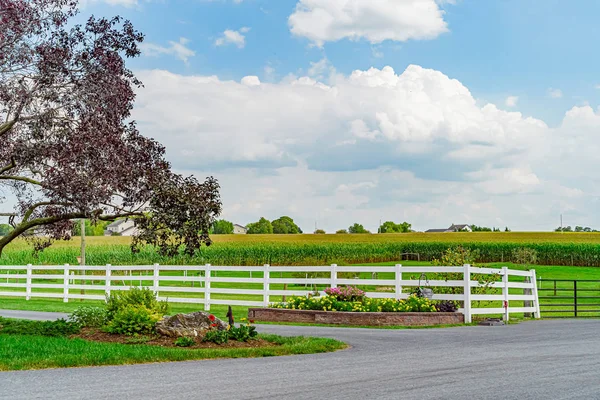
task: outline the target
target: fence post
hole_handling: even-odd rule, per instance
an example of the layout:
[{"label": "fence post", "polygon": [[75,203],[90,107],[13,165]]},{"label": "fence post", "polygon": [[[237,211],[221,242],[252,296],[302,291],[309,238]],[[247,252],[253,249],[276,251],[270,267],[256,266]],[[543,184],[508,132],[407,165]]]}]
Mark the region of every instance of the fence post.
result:
[{"label": "fence post", "polygon": [[534,318],[540,318],[540,308],[538,294],[537,282],[535,269],[531,271],[531,278],[533,285],[534,305],[536,311],[534,313]]},{"label": "fence post", "polygon": [[269,303],[270,277],[269,264],[265,264],[264,266],[263,279],[263,303],[264,307],[268,307]]},{"label": "fence post", "polygon": [[64,266],[63,283],[63,302],[68,302],[69,290],[69,264],[65,264]]},{"label": "fence post", "polygon": [[336,288],[337,286],[337,264],[331,264],[331,268],[330,281],[331,279],[330,286],[332,288]]},{"label": "fence post", "polygon": [[153,278],[153,291],[155,295],[156,299],[158,299],[159,295],[159,264],[154,263]]},{"label": "fence post", "polygon": [[26,277],[26,300],[30,300],[31,296],[32,288],[31,289],[32,279],[32,266],[31,264],[27,264]]},{"label": "fence post", "polygon": [[504,299],[503,304],[505,310],[504,317],[504,321],[509,321],[509,298],[508,277],[509,279],[508,271],[508,267],[502,267],[502,274],[503,274],[502,278],[503,284],[502,288],[503,298]]},{"label": "fence post", "polygon": [[[526,308],[529,307],[533,307],[533,302],[529,300],[524,300],[523,306]],[[532,295],[533,293],[532,289],[530,288],[524,288],[523,290],[523,294],[526,295]],[[523,314],[525,318],[531,318],[533,314],[529,312],[527,312]],[[530,277],[525,277],[524,282],[525,283],[531,283],[532,278]]]},{"label": "fence post", "polygon": [[573,282],[574,301],[574,317],[577,317],[578,315],[578,308],[577,289],[577,282],[575,279]]},{"label": "fence post", "polygon": [[[107,264],[106,266],[105,279],[105,296],[107,300],[110,295],[111,295],[111,277],[112,273],[111,268],[111,264]],[[129,283],[131,286],[131,281]]]},{"label": "fence post", "polygon": [[463,273],[464,285],[464,299],[463,303],[464,303],[463,307],[464,313],[465,323],[472,323],[471,310],[471,298],[470,275],[470,268],[471,268],[469,264],[465,264]]},{"label": "fence post", "polygon": [[396,301],[401,299],[402,289],[401,283],[402,277],[402,273],[401,269],[402,265],[400,264],[396,264],[395,267],[395,297]]},{"label": "fence post", "polygon": [[205,311],[210,311],[210,291],[211,285],[210,281],[211,277],[211,268],[210,270],[211,265],[206,263],[205,268],[205,283],[204,306]]}]

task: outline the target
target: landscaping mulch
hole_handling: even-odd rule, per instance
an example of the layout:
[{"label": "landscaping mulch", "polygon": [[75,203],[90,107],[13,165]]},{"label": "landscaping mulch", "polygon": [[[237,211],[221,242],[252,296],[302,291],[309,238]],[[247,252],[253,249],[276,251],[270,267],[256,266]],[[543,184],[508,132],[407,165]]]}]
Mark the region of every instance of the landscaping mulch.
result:
[{"label": "landscaping mulch", "polygon": [[[84,328],[79,334],[71,335],[70,338],[79,338],[90,341],[114,343],[129,344],[140,344],[164,347],[179,347],[174,344],[175,338],[157,335],[131,336],[107,333],[97,329],[91,328]],[[278,346],[278,344],[262,339],[253,339],[246,342],[242,342],[230,340],[226,343],[222,344],[216,344],[212,342],[202,342],[202,337],[194,337],[195,344],[186,348],[190,349],[245,348],[271,347]]]}]

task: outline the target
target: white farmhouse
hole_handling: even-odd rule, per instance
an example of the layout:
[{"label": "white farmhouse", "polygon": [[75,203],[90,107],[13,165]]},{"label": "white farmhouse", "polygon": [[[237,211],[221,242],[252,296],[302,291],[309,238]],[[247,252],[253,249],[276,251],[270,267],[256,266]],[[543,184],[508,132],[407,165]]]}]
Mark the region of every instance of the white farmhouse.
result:
[{"label": "white farmhouse", "polygon": [[233,234],[247,234],[247,228],[238,224],[234,224],[233,229]]},{"label": "white farmhouse", "polygon": [[106,237],[107,236],[117,235],[122,236],[133,236],[139,232],[139,229],[135,225],[134,221],[130,219],[121,219],[114,222],[108,225],[104,233]]}]

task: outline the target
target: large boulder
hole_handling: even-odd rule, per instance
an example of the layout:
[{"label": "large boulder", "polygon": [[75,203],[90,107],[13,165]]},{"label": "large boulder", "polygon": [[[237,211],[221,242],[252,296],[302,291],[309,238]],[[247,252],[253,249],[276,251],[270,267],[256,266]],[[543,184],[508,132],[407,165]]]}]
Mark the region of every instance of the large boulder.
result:
[{"label": "large boulder", "polygon": [[155,326],[157,333],[164,336],[173,337],[179,337],[186,336],[191,337],[198,336],[201,332],[211,328],[221,330],[227,329],[228,324],[208,312],[199,311],[187,314],[179,314],[169,317],[168,316],[157,322]]}]

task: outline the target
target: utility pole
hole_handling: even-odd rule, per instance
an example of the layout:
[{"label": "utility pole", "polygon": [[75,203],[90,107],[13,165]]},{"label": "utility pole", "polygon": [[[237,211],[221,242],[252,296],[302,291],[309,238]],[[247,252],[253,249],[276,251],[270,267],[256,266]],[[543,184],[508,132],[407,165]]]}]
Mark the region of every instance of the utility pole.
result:
[{"label": "utility pole", "polygon": [[81,241],[81,258],[80,263],[81,267],[86,265],[85,252],[85,219],[81,218],[83,219],[80,219]]},{"label": "utility pole", "polygon": [[560,214],[560,223],[561,233],[565,232],[563,230],[563,221],[562,214]]},{"label": "utility pole", "polygon": [[[81,218],[80,220],[81,240],[80,266],[85,266],[86,264],[85,253],[85,219]],[[85,275],[86,275],[86,271],[84,270],[80,270],[80,274]],[[81,294],[84,295],[85,293],[85,289],[81,289]],[[83,284],[85,284],[85,281],[83,281]],[[80,300],[83,301],[83,298]]]}]

